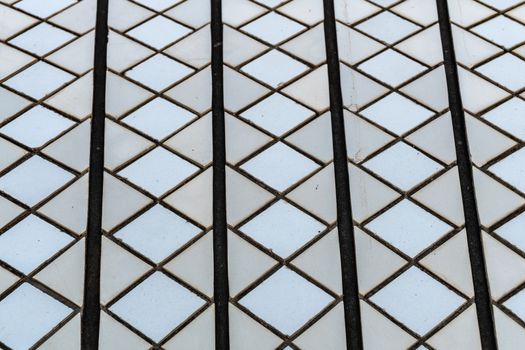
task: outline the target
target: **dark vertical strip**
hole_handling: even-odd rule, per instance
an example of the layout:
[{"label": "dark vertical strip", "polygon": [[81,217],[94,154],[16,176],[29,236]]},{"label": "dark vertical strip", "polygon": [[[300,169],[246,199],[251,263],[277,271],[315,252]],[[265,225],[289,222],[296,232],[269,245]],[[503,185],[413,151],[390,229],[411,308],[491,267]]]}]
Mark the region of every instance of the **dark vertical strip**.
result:
[{"label": "dark vertical strip", "polygon": [[343,297],[345,321],[347,350],[361,350],[363,347],[358,285],[354,230],[350,195],[348,165],[344,124],[343,105],[341,87],[337,38],[334,5],[333,0],[324,0],[324,26],[329,85],[330,106],[332,130],[334,162],[337,212],[337,222],[339,238],[342,273]]},{"label": "dark vertical strip", "polygon": [[84,298],[81,325],[81,350],[94,350],[98,349],[100,317],[100,278],[101,256],[102,210],[103,192],[104,146],[105,112],[107,56],[108,20],[108,0],[98,0],[97,5],[96,30],[95,39],[93,85],[93,104],[92,108],[89,181],[88,217],[86,243]]},{"label": "dark vertical strip", "polygon": [[452,119],[458,168],[465,220],[465,224],[470,258],[479,328],[482,346],[483,349],[497,349],[497,345],[493,317],[493,313],[482,243],[481,231],[474,188],[472,169],[464,113],[461,96],[450,19],[446,0],[437,0],[437,4],[446,77],[448,89],[449,107]]},{"label": "dark vertical strip", "polygon": [[211,39],[212,97],[213,159],[213,220],[214,282],[215,324],[215,350],[229,350],[229,294],[228,271],[227,234],[226,193],[226,180],[225,176],[226,158],[225,133],[224,105],[223,98],[223,39],[222,6],[221,0],[211,0]]}]

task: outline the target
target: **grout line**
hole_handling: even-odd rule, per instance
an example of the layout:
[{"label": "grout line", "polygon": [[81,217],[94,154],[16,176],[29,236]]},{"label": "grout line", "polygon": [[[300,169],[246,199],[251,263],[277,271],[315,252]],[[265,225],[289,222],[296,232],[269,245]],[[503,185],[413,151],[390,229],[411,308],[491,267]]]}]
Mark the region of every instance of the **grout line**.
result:
[{"label": "grout line", "polygon": [[333,0],[324,0],[324,27],[328,73],[333,146],[337,212],[337,223],[339,238],[341,262],[346,339],[347,350],[363,350],[361,317],[360,312],[355,241],[352,214],[345,132],[344,125],[344,120],[337,38],[334,5]]},{"label": "grout line", "polygon": [[93,107],[91,129],[89,180],[88,217],[86,239],[86,248],[83,310],[81,321],[81,350],[97,350],[99,339],[100,315],[100,287],[102,216],[104,157],[105,108],[106,90],[107,54],[108,26],[108,0],[97,0],[97,10],[94,59]]},{"label": "grout line", "polygon": [[215,350],[229,350],[229,295],[228,272],[227,227],[226,198],[226,147],[223,74],[223,39],[222,0],[211,0],[211,58],[212,80],[212,112],[213,166],[213,248],[214,274],[215,329]]},{"label": "grout line", "polygon": [[446,0],[437,0],[437,5],[442,45],[449,100],[449,107],[452,119],[457,160],[463,206],[465,217],[465,224],[475,296],[475,299],[482,349],[497,349],[496,337],[494,323],[492,306],[481,235],[481,230],[474,188],[472,166],[466,130],[465,117],[462,102],[450,20],[447,2]]}]

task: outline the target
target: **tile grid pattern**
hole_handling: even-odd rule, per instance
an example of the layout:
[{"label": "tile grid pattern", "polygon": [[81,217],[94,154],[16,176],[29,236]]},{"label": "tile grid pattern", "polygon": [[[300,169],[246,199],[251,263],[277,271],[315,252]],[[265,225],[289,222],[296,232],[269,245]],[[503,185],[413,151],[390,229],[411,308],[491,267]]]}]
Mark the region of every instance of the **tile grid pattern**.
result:
[{"label": "tile grid pattern", "polygon": [[0,335],[1,347],[7,349],[37,347],[41,349],[54,349],[57,343],[67,345],[79,340],[79,314],[82,304],[83,284],[84,243],[87,197],[87,175],[92,87],[91,82],[93,52],[94,9],[90,1],[56,1],[50,6],[29,0],[16,1],[1,1],[0,6],[2,28],[0,34],[0,150],[2,157],[0,165],[0,309],[2,328]]},{"label": "tile grid pattern", "polygon": [[523,220],[524,194],[521,177],[523,165],[520,160],[524,139],[522,131],[524,124],[520,117],[525,105],[523,99],[523,68],[525,64],[523,49],[525,26],[525,3],[521,1],[497,1],[485,0],[459,3],[450,8],[455,49],[458,63],[460,85],[467,122],[467,128],[472,156],[474,164],[473,169],[481,224],[484,231],[482,235],[487,263],[487,269],[494,308],[494,316],[499,349],[514,349],[524,337],[525,318],[521,312],[523,305],[522,292],[525,273],[524,247],[518,238],[519,226]]},{"label": "tile grid pattern", "polygon": [[[127,348],[197,349],[214,347],[213,274],[211,217],[211,120],[209,112],[211,105],[209,42],[209,4],[205,1],[143,1],[111,0],[109,11],[108,76],[107,80],[105,166],[101,287],[101,300],[104,312],[101,318],[100,346],[104,349]],[[204,335],[195,340],[194,332]],[[194,47],[207,50],[194,52]]]},{"label": "tile grid pattern", "polygon": [[[310,266],[315,254],[324,254],[324,249],[337,249],[337,235],[333,229],[336,220],[321,217],[299,203],[306,195],[294,191],[321,171],[332,177],[330,125],[326,123],[328,104],[318,108],[314,100],[308,101],[297,96],[301,91],[315,89],[327,97],[328,91],[324,47],[318,39],[324,35],[322,27],[323,13],[322,2],[288,1],[265,1],[255,2],[245,0],[223,2],[224,42],[224,79],[226,119],[227,193],[227,210],[229,229],[229,258],[231,307],[230,312],[230,338],[232,350],[250,347],[250,339],[258,339],[259,348],[298,349],[314,349],[329,341],[334,348],[345,347],[344,321],[342,311],[340,274],[330,276],[331,280],[324,284],[315,274],[307,274],[302,267]],[[328,141],[328,158],[319,157],[311,148]],[[296,54],[305,47],[313,49],[320,57],[309,60]],[[310,122],[322,122],[323,130],[313,138]],[[332,329],[333,334],[328,341],[319,336],[328,329]],[[331,261],[333,265],[340,265],[337,250]],[[240,7],[243,11],[230,11]]]},{"label": "tile grid pattern", "polygon": [[[480,344],[473,298],[472,284],[457,171],[448,104],[435,1],[402,1],[388,1],[356,2],[352,12],[341,7],[338,16],[344,37],[357,44],[351,50],[343,44],[340,49],[343,97],[348,110],[350,178],[354,219],[357,223],[358,275],[363,296],[362,313],[365,347],[386,347],[374,334],[392,331],[388,346],[434,348],[448,347],[452,335],[469,330],[462,338],[468,344]],[[362,52],[364,57],[351,57],[352,52]],[[364,242],[375,249],[365,248]],[[439,301],[440,305],[429,306]]]}]

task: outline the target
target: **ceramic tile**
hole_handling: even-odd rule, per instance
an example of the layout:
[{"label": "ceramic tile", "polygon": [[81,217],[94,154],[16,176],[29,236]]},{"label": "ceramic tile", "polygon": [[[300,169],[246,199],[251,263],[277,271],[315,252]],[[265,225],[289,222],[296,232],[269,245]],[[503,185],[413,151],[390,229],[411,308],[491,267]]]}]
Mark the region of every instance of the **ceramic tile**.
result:
[{"label": "ceramic tile", "polygon": [[16,4],[16,7],[21,9],[41,18],[45,18],[71,5],[76,1],[73,0],[62,0],[48,1],[44,3],[40,1],[36,0],[22,0]]},{"label": "ceramic tile", "polygon": [[40,56],[46,54],[64,44],[74,38],[72,34],[46,23],[41,23],[11,40],[10,43],[21,48]]},{"label": "ceramic tile", "polygon": [[324,230],[325,226],[314,218],[282,200],[280,200],[267,209],[239,229],[250,237],[267,247],[275,253],[283,257],[287,257]]},{"label": "ceramic tile", "polygon": [[240,300],[240,303],[261,318],[285,334],[292,334],[300,328],[307,321],[318,313],[332,301],[332,297],[294,272],[286,268],[282,268]]},{"label": "ceramic tile", "polygon": [[407,200],[403,200],[375,219],[370,223],[366,227],[383,239],[410,256],[415,256],[438,239],[450,231],[452,228],[431,214],[411,202]]},{"label": "ceramic tile", "polygon": [[261,39],[270,44],[275,45],[287,39],[303,30],[304,26],[300,24],[274,12],[270,12],[270,13],[242,27],[244,31]]},{"label": "ceramic tile", "polygon": [[466,301],[465,300],[417,268],[412,267],[398,277],[372,297],[371,300],[418,334],[424,334],[433,328],[440,322],[451,314]]},{"label": "ceramic tile", "polygon": [[390,12],[385,11],[356,26],[356,28],[370,35],[379,40],[388,44],[392,44],[400,40],[418,30],[418,26]]},{"label": "ceramic tile", "polygon": [[367,168],[403,190],[409,190],[429,177],[438,171],[442,169],[442,166],[406,144],[401,142],[396,144],[365,163],[364,164]]},{"label": "ceramic tile", "polygon": [[6,135],[15,140],[32,148],[40,147],[73,125],[73,122],[50,110],[40,106],[36,106],[4,126],[0,129],[0,133]]},{"label": "ceramic tile", "polygon": [[[180,183],[197,171],[197,167],[179,157],[163,148],[158,147],[122,170],[118,174],[156,196],[160,196]],[[150,169],[145,173],[142,169]]]},{"label": "ceramic tile", "polygon": [[126,72],[126,75],[134,80],[143,84],[157,91],[160,91],[165,89],[184,78],[192,72],[192,69],[173,60],[163,55],[158,54],[136,66],[130,70]]},{"label": "ceramic tile", "polygon": [[0,333],[0,341],[10,347],[16,349],[29,348],[71,313],[71,309],[28,283],[24,283],[0,302],[0,312],[1,310],[0,324],[2,325]]},{"label": "ceramic tile", "polygon": [[110,307],[110,310],[121,317],[142,332],[156,341],[160,340],[199,308],[204,305],[204,301],[196,295],[169,278],[160,272],[156,272],[127,294],[115,304]]},{"label": "ceramic tile", "polygon": [[[128,34],[132,37],[156,49],[160,49],[190,33],[191,30],[163,16],[157,16],[152,19],[129,31]],[[166,35],[158,35],[155,33],[163,33]]]},{"label": "ceramic tile", "polygon": [[158,204],[115,233],[114,236],[155,262],[160,262],[185,244],[199,233],[200,229],[169,210]]},{"label": "ceramic tile", "polygon": [[472,31],[478,34],[492,42],[506,48],[512,47],[523,42],[523,36],[525,33],[525,28],[517,22],[503,16],[498,16],[473,28]]}]

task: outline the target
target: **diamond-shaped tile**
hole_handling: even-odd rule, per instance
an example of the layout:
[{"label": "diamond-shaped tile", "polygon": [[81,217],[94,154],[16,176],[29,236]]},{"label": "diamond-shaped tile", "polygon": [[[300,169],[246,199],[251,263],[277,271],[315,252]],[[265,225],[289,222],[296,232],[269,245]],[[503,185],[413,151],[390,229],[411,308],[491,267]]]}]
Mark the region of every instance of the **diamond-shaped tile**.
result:
[{"label": "diamond-shaped tile", "polygon": [[152,54],[153,54],[153,51],[138,43],[112,30],[109,31],[108,41],[107,64],[108,68],[112,69],[118,72],[122,72],[123,71],[131,66],[136,64]]},{"label": "diamond-shaped tile", "polygon": [[62,70],[41,61],[33,65],[6,81],[4,84],[36,99],[40,99],[72,80],[74,76]]},{"label": "diamond-shaped tile", "polygon": [[238,302],[246,307],[256,315],[276,328],[284,334],[291,335],[312,318],[331,302],[334,301],[332,297],[297,274],[287,268],[281,268],[244,297]]},{"label": "diamond-shaped tile", "polygon": [[406,254],[412,257],[416,255],[452,229],[449,225],[443,222],[433,215],[408,200],[403,200],[369,223],[366,227],[391,244]]},{"label": "diamond-shaped tile", "polygon": [[45,23],[41,23],[11,40],[10,43],[37,55],[42,56],[64,44],[75,37],[75,36],[63,30]]},{"label": "diamond-shaped tile", "polygon": [[391,44],[398,41],[419,29],[418,26],[388,11],[384,11],[368,20],[359,24],[356,28],[386,43]]},{"label": "diamond-shaped tile", "polygon": [[496,175],[521,191],[525,193],[525,148],[521,148],[521,149],[513,153],[497,163],[490,167],[489,170]]},{"label": "diamond-shaped tile", "polygon": [[498,235],[506,240],[516,247],[525,252],[525,235],[522,234],[522,228],[525,224],[525,214],[522,213],[500,227],[495,231]]},{"label": "diamond-shaped tile", "polygon": [[143,333],[157,342],[167,335],[172,330],[183,322],[192,314],[205,304],[204,300],[199,297],[158,271],[153,274],[109,308],[110,310]]},{"label": "diamond-shaped tile", "polygon": [[163,139],[177,130],[196,117],[194,114],[162,98],[156,98],[128,116],[122,121],[125,123],[133,127],[158,140]]},{"label": "diamond-shaped tile", "polygon": [[498,16],[473,28],[472,31],[484,37],[493,42],[506,48],[510,48],[525,41],[525,26],[504,16]]},{"label": "diamond-shaped tile", "polygon": [[291,148],[280,142],[277,143],[241,166],[241,168],[279,191],[283,191],[299,180],[318,168],[318,165]]},{"label": "diamond-shaped tile", "polygon": [[314,113],[310,110],[294,101],[276,92],[241,114],[242,117],[254,123],[275,135],[280,136],[313,115]]},{"label": "diamond-shaped tile", "polygon": [[272,50],[241,68],[243,71],[275,88],[279,87],[303,72],[308,69],[307,66],[288,56],[276,50]]},{"label": "diamond-shaped tile", "polygon": [[393,50],[389,49],[370,59],[360,65],[359,68],[363,71],[384,82],[392,86],[397,86],[425,70],[425,67],[418,63],[404,56]]},{"label": "diamond-shaped tile", "polygon": [[385,310],[391,315],[417,333],[423,335],[429,331],[463,304],[465,300],[437,281],[419,269],[412,267],[370,298],[371,300]]},{"label": "diamond-shaped tile", "polygon": [[504,10],[521,2],[520,0],[481,0],[481,2],[495,8],[499,10]]},{"label": "diamond-shaped tile", "polygon": [[241,227],[242,231],[255,240],[267,247],[275,253],[285,258],[291,254],[325,229],[324,225],[309,215],[282,200],[280,200],[264,211],[246,224]]},{"label": "diamond-shaped tile", "polygon": [[135,80],[157,91],[163,90],[187,76],[194,70],[165,56],[160,54],[157,54],[128,71],[126,75]]},{"label": "diamond-shaped tile", "polygon": [[263,13],[267,11],[267,9],[263,7],[258,5],[254,2],[249,0],[224,0],[222,3],[222,15],[223,23],[231,26],[236,28],[249,21],[257,17]]},{"label": "diamond-shaped tile", "polygon": [[180,183],[198,170],[197,167],[179,157],[163,148],[158,147],[119,172],[119,175],[126,178],[154,195],[159,196],[163,194]]},{"label": "diamond-shaped tile", "polygon": [[36,204],[73,178],[72,174],[38,156],[34,156],[0,178],[0,189],[26,204],[31,206]]},{"label": "diamond-shaped tile", "polygon": [[495,81],[513,90],[518,90],[524,87],[525,83],[522,78],[525,73],[525,61],[511,54],[507,53],[477,68],[476,70]]},{"label": "diamond-shaped tile", "polygon": [[383,98],[361,112],[362,115],[374,122],[399,135],[403,134],[425,121],[433,115],[433,112],[421,106],[399,94],[394,92]]},{"label": "diamond-shaped tile", "polygon": [[160,262],[185,244],[199,233],[201,230],[184,219],[167,209],[158,204],[115,233],[114,236],[132,247],[149,258],[156,263]]},{"label": "diamond-shaped tile", "polygon": [[515,97],[511,99],[491,110],[482,116],[486,120],[524,141],[525,141],[525,124],[522,116],[525,116],[525,101],[519,98]]},{"label": "diamond-shaped tile", "polygon": [[[128,32],[130,36],[156,49],[160,49],[170,44],[188,34],[192,31],[191,30],[163,16],[157,16],[152,19],[144,23]],[[162,32],[162,36],[158,34]]]},{"label": "diamond-shaped tile", "polygon": [[[424,30],[408,38],[395,47],[404,53],[420,61],[432,66],[437,64],[443,60],[442,47],[439,43],[441,39],[439,29],[439,25],[437,23],[431,27]],[[460,50],[457,48],[456,52]]]},{"label": "diamond-shaped tile", "polygon": [[29,349],[41,338],[50,331],[72,312],[71,309],[28,283],[24,283],[0,302],[0,341],[13,349]]},{"label": "diamond-shaped tile", "polygon": [[41,18],[45,18],[75,3],[75,0],[67,0],[45,1],[45,2],[38,0],[22,0],[16,4],[16,7]]},{"label": "diamond-shaped tile", "polygon": [[304,26],[300,24],[274,12],[271,12],[263,16],[243,27],[242,29],[248,33],[253,35],[273,45],[275,45],[287,39],[296,34],[305,28]]},{"label": "diamond-shaped tile", "polygon": [[442,169],[442,166],[415,149],[403,142],[399,142],[368,161],[364,163],[365,167],[401,189],[407,191],[433,174]]},{"label": "diamond-shaped tile", "polygon": [[37,217],[32,214],[7,231],[0,236],[0,259],[24,273],[28,274],[64,247],[74,239],[57,228]]},{"label": "diamond-shaped tile", "polygon": [[6,125],[0,128],[0,133],[8,136],[30,147],[34,148],[39,147],[58,135],[74,124],[71,120],[67,119],[52,111],[41,106],[36,106],[23,114]]}]

